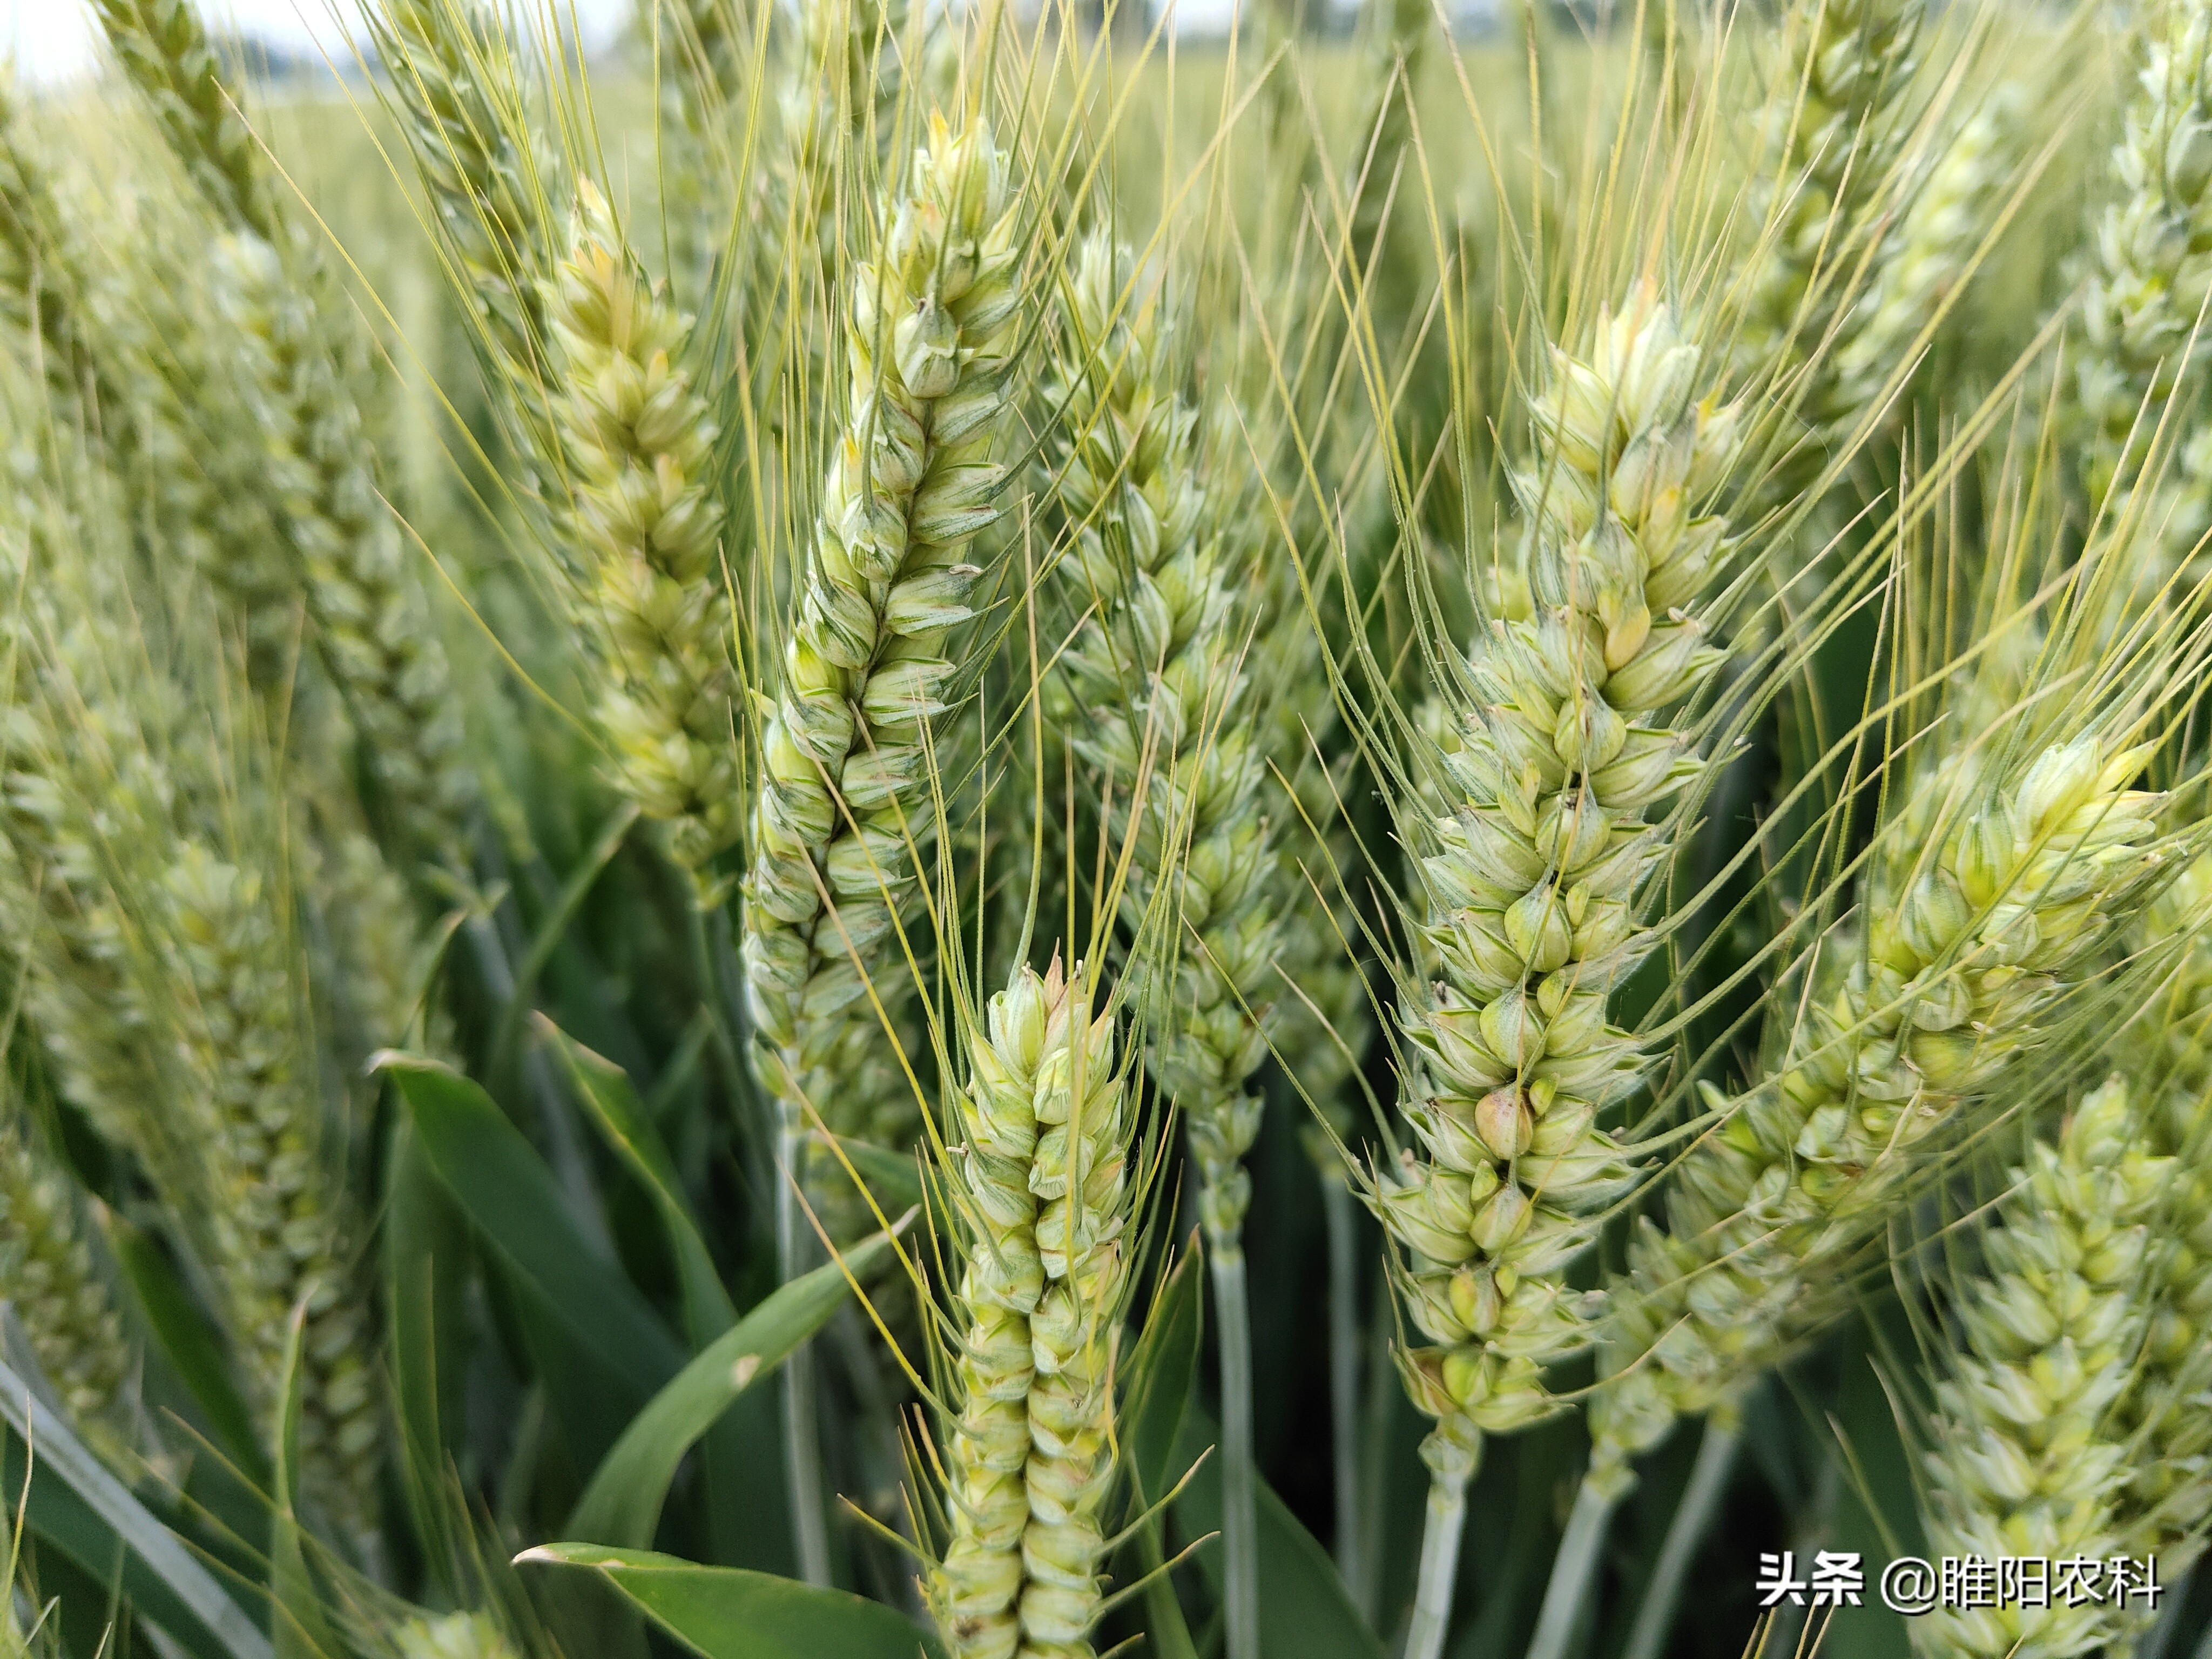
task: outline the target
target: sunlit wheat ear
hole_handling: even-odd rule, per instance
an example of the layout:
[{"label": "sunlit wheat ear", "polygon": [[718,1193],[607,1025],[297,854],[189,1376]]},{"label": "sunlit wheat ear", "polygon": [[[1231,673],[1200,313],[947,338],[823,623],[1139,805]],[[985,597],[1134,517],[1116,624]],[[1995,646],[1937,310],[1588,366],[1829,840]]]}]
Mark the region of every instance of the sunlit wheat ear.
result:
[{"label": "sunlit wheat ear", "polygon": [[0,1279],[42,1370],[76,1426],[97,1437],[113,1408],[133,1363],[118,1312],[94,1261],[94,1240],[66,1170],[48,1152],[10,1078],[0,1085]]},{"label": "sunlit wheat ear", "polygon": [[867,967],[895,957],[891,908],[914,878],[907,848],[932,825],[927,749],[957,671],[946,651],[981,570],[964,559],[974,535],[995,518],[1000,467],[990,458],[1020,305],[1016,223],[1003,161],[980,119],[956,131],[939,118],[915,162],[911,191],[891,210],[883,243],[857,274],[847,330],[851,410],[833,454],[790,634],[775,680],[775,712],[765,730],[743,901],[748,975],[763,1078],[785,1103],[836,1097],[806,1080],[849,1023],[875,1018],[861,1001]]},{"label": "sunlit wheat ear", "polygon": [[[2133,1362],[2148,1319],[2154,1220],[2175,1172],[2172,1160],[2154,1155],[2139,1135],[2141,1104],[2117,1076],[2081,1100],[2054,1141],[2034,1143],[1986,1239],[1984,1273],[1961,1288],[1954,1314],[1963,1344],[1936,1382],[1923,1507],[1932,1552],[1954,1556],[2104,1559],[2129,1552],[2112,1506],[2131,1461],[2116,1407],[2131,1384]],[[1929,1656],[2069,1659],[2108,1641],[2123,1615],[2102,1601],[2069,1607],[2060,1596],[2045,1607],[1946,1608],[1912,1622],[1915,1650]]]},{"label": "sunlit wheat ear", "polygon": [[1075,535],[1056,573],[1075,615],[1093,611],[1060,659],[1059,674],[1045,689],[1047,711],[1085,762],[1114,780],[1111,830],[1117,842],[1134,830],[1134,854],[1122,906],[1133,927],[1162,891],[1191,939],[1171,979],[1152,988],[1157,1030],[1149,1065],[1182,1111],[1200,1173],[1200,1206],[1212,1248],[1236,1249],[1250,1193],[1242,1161],[1257,1132],[1260,1105],[1245,1084],[1264,1058],[1276,917],[1267,885],[1273,861],[1268,821],[1258,805],[1264,776],[1246,716],[1245,642],[1254,562],[1244,538],[1217,519],[1197,467],[1196,413],[1177,395],[1161,296],[1131,294],[1128,253],[1097,234],[1082,246],[1073,270],[1052,397],[1066,411],[1058,434],[1060,496]]},{"label": "sunlit wheat ear", "polygon": [[964,1659],[1091,1659],[1090,1633],[1100,1613],[1109,1504],[1115,1492],[1114,1410],[1116,1352],[1127,1308],[1134,1241],[1128,1237],[1136,1194],[1136,1114],[1116,1053],[1114,1012],[1092,1013],[1094,983],[1079,963],[1067,974],[1056,958],[1044,975],[1021,966],[981,1018],[966,1020],[967,1085],[955,1096],[957,1140],[945,1148],[943,1174],[960,1240],[957,1340],[945,1449],[947,1546],[927,1573],[926,1597],[949,1648]]},{"label": "sunlit wheat ear", "polygon": [[575,483],[571,522],[581,581],[570,597],[575,622],[596,659],[598,719],[611,744],[617,782],[666,830],[671,855],[700,883],[703,904],[715,903],[713,860],[737,840],[742,825],[727,586],[718,556],[721,518],[709,467],[716,429],[685,368],[691,323],[647,276],[604,198],[588,182],[581,187],[570,253],[550,287],[544,306],[558,351],[550,404]]},{"label": "sunlit wheat ear", "polygon": [[2200,315],[2209,291],[2200,248],[2212,232],[2212,9],[2193,0],[2171,8],[2147,40],[2146,56],[2112,160],[2116,193],[2095,226],[2093,265],[2082,301],[2083,340],[2075,362],[2078,401],[2087,430],[2081,463],[2093,509],[2114,510],[2128,498],[2160,442],[2173,450],[2141,532],[2154,538],[2159,557],[2152,592],[2178,568],[2212,522],[2212,441],[2194,404],[2174,394],[2191,385],[2208,355]]},{"label": "sunlit wheat ear", "polygon": [[1401,1103],[1422,1149],[1400,1170],[1376,1170],[1365,1182],[1370,1201],[1401,1252],[1395,1276],[1410,1317],[1437,1345],[1401,1358],[1415,1401],[1433,1417],[1506,1431],[1552,1411],[1541,1367],[1590,1340],[1583,1298],[1565,1291],[1561,1269],[1594,1239],[1594,1211],[1619,1195],[1630,1175],[1626,1153],[1597,1117],[1637,1085],[1650,1060],[1642,1043],[1607,1022],[1610,994],[1652,943],[1636,915],[1640,880],[1673,834],[1652,812],[1704,768],[1669,714],[1717,668],[1697,609],[1725,562],[1727,525],[1703,512],[1738,456],[1736,410],[1697,393],[1708,372],[1668,307],[1647,289],[1602,319],[1589,360],[1557,351],[1534,409],[1538,461],[1515,485],[1527,516],[1532,617],[1492,624],[1476,646],[1455,752],[1439,757],[1451,811],[1420,830],[1424,892],[1413,918],[1425,960],[1407,983],[1401,1016],[1417,1060],[1401,1077]]},{"label": "sunlit wheat ear", "polygon": [[1889,903],[1875,899],[1820,951],[1802,1007],[1780,1008],[1787,1048],[1759,1084],[1732,1100],[1707,1097],[1723,1121],[1676,1164],[1668,1190],[1668,1231],[1644,1218],[1631,1243],[1627,1273],[1612,1287],[1605,1368],[1613,1375],[1593,1407],[1598,1464],[1626,1480],[1628,1457],[1656,1443],[1674,1419],[1728,1401],[1832,1310],[1843,1267],[1911,1188],[1936,1134],[2022,1061],[2064,1034],[2065,994],[2097,976],[2112,930],[2154,892],[2183,846],[2155,824],[2158,796],[2129,788],[2146,756],[2115,739],[2089,734],[1985,764],[1972,753],[1930,771],[1891,826],[1891,859],[1904,873]]}]

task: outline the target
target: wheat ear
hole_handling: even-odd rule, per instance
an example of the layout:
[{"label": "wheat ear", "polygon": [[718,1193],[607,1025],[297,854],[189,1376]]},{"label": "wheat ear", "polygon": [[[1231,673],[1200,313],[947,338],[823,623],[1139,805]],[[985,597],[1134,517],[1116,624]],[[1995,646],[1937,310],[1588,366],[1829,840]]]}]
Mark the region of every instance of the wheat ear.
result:
[{"label": "wheat ear", "polygon": [[295,987],[301,965],[263,877],[189,842],[178,849],[164,883],[162,963],[178,990],[177,1037],[188,1076],[201,1093],[212,1131],[209,1224],[218,1248],[231,1328],[248,1343],[262,1408],[273,1418],[280,1405],[268,1392],[283,1372],[289,1312],[304,1302],[307,1316],[300,1431],[302,1468],[310,1491],[357,1548],[372,1538],[376,1508],[375,1469],[382,1437],[381,1404],[363,1305],[347,1280],[345,1205],[326,1174],[337,1163],[325,1140],[317,1075]]},{"label": "wheat ear", "polygon": [[2205,1149],[2212,1141],[2212,859],[2199,858],[2148,908],[2141,940],[2146,951],[2179,944],[2183,954],[2142,1035],[2159,1054],[2160,1091],[2142,1112],[2138,1130],[2148,1148],[2170,1161],[2175,1175],[2155,1222],[2157,1239],[2148,1261],[2154,1307],[2131,1388],[2121,1404],[2121,1438],[2129,1449],[2125,1488],[2115,1500],[2137,1553],[2154,1555],[2171,1577],[2178,1579],[2203,1548],[2212,1513],[2212,1355],[2203,1338],[2212,1322],[2212,1176],[2205,1171]]},{"label": "wheat ear", "polygon": [[954,1419],[945,1450],[947,1545],[927,1574],[927,1600],[957,1659],[1094,1659],[1089,1636],[1101,1613],[1106,1506],[1115,1487],[1114,1378],[1118,1336],[1127,1309],[1135,1115],[1116,1065],[1113,1014],[1091,1018],[1083,966],[1065,975],[1056,957],[1044,975],[1021,966],[968,1037],[969,1085],[957,1098],[961,1144],[947,1150],[945,1176],[965,1240],[956,1307],[963,1324],[951,1374]]},{"label": "wheat ear", "polygon": [[2157,558],[2150,571],[2153,589],[2174,574],[2212,521],[2212,438],[2185,394],[2208,355],[2199,321],[2208,292],[2203,250],[2212,244],[2212,4],[2182,0],[2166,12],[2162,34],[2152,37],[2112,161],[2120,191],[2095,225],[2092,268],[2082,297],[2083,344],[2077,361],[2076,396],[2087,428],[2083,465],[2093,512],[2128,501],[2161,438],[2173,453],[2139,533],[2149,538]]},{"label": "wheat ear", "polygon": [[1612,1376],[1593,1406],[1593,1482],[1625,1486],[1631,1455],[1655,1443],[1678,1417],[1712,1410],[1776,1362],[1794,1339],[1833,1307],[1844,1265],[1881,1224],[1923,1159],[1915,1150],[2048,1036],[2064,994],[2093,975],[2112,921],[2138,908],[2175,850],[2150,817],[2158,798],[2124,787],[2143,763],[2142,753],[2086,736],[2010,762],[1982,779],[1969,760],[1931,769],[1906,804],[1893,846],[1905,849],[1896,894],[1871,902],[1860,933],[1827,941],[1783,1060],[1738,1100],[1708,1099],[1724,1120],[1677,1164],[1668,1190],[1667,1233],[1644,1219],[1631,1242],[1626,1274],[1613,1289],[1605,1368]]},{"label": "wheat ear", "polygon": [[[2055,1143],[2035,1143],[1986,1242],[1987,1268],[1960,1297],[1956,1314],[1963,1342],[1936,1384],[1923,1507],[1931,1551],[1963,1559],[2107,1557],[2124,1553],[2124,1538],[2113,1525],[2112,1495],[2125,1479],[2127,1449],[2110,1433],[2148,1318],[2150,1230],[2174,1167],[2144,1145],[2126,1085],[2115,1077],[2080,1102]],[[1941,1608],[1912,1624],[1914,1649],[1933,1659],[2069,1659],[2105,1641],[2114,1610],[2100,1602],[2071,1606],[2054,1596],[2047,1607]]]},{"label": "wheat ear", "polygon": [[391,0],[366,12],[406,139],[436,219],[451,276],[467,301],[475,338],[499,377],[520,395],[525,457],[534,459],[546,435],[538,404],[550,343],[541,281],[557,260],[558,228],[547,209],[552,170],[532,143],[508,35],[496,20],[467,0]]},{"label": "wheat ear", "polygon": [[1264,1102],[1248,1085],[1267,1054],[1278,920],[1267,884],[1275,870],[1273,830],[1264,809],[1264,757],[1247,723],[1247,589],[1256,573],[1251,548],[1209,500],[1198,469],[1197,415],[1176,393],[1160,296],[1132,295],[1128,252],[1096,233],[1079,250],[1069,284],[1053,398],[1062,409],[1059,496],[1076,531],[1060,575],[1090,616],[1064,651],[1047,709],[1082,759],[1107,777],[1110,833],[1134,849],[1121,904],[1132,932],[1163,902],[1183,938],[1179,960],[1141,991],[1154,1023],[1146,1062],[1161,1090],[1178,1105],[1200,1178],[1197,1199],[1220,1321],[1228,1653],[1238,1659],[1257,1654],[1257,1547],[1251,1433],[1251,1365],[1243,1234],[1251,1183],[1243,1163],[1258,1132]]},{"label": "wheat ear", "polygon": [[[131,1360],[119,1314],[94,1266],[93,1244],[71,1194],[69,1177],[47,1154],[19,1099],[0,1099],[0,1280],[44,1372],[77,1426],[96,1433],[131,1372]],[[13,1095],[12,1080],[3,1085]]]},{"label": "wheat ear", "polygon": [[[1911,81],[1923,9],[1921,0],[1806,0],[1790,17],[1789,71],[1773,77],[1766,102],[1754,118],[1759,146],[1747,207],[1760,236],[1735,286],[1741,290],[1741,320],[1732,349],[1738,384],[1773,392],[1816,424],[1849,410],[1839,400],[1840,358],[1855,334],[1881,314],[1854,287],[1860,262],[1882,229],[1876,210],[1891,179],[1903,132],[1899,111]],[[1759,493],[1766,502],[1785,501],[1800,492],[1826,458],[1819,445],[1801,442],[1766,478]],[[1859,367],[1889,372],[1891,362],[1877,360]]]},{"label": "wheat ear", "polygon": [[[872,1043],[877,1016],[862,1002],[872,975],[899,959],[893,912],[916,878],[908,858],[933,824],[929,749],[957,669],[946,652],[981,569],[964,558],[974,536],[996,517],[1000,470],[990,459],[1018,319],[1019,250],[1005,163],[980,117],[956,131],[934,114],[910,183],[855,283],[846,326],[851,408],[834,451],[765,728],[748,838],[752,859],[740,891],[755,1073],[779,1111],[783,1167],[795,1179],[809,1110],[832,1111],[843,1090],[834,1065],[852,1043]],[[787,1272],[800,1257],[799,1222],[787,1180],[780,1193],[779,1242]],[[808,1571],[826,1573],[826,1547],[802,1519],[802,1540],[813,1534]],[[805,1414],[804,1363],[798,1382],[787,1378],[787,1407]],[[811,1435],[794,1419],[791,1432],[799,1455]]]},{"label": "wheat ear", "polygon": [[[1407,986],[1400,1017],[1417,1058],[1401,1076],[1401,1106],[1419,1143],[1399,1170],[1364,1175],[1366,1197],[1395,1245],[1392,1277],[1411,1320],[1435,1346],[1401,1352],[1398,1361],[1415,1403],[1439,1425],[1425,1451],[1436,1481],[1431,1522],[1452,1529],[1480,1432],[1516,1429],[1556,1409],[1542,1368],[1592,1340],[1585,1298],[1568,1290],[1562,1270],[1595,1239],[1594,1213],[1632,1180],[1627,1156],[1598,1116],[1638,1085],[1648,1063],[1644,1044],[1606,1019],[1613,990],[1653,944],[1636,915],[1642,876],[1671,846],[1674,824],[1652,812],[1704,769],[1670,711],[1697,692],[1722,661],[1697,611],[1726,559],[1727,525],[1705,512],[1738,458],[1741,428],[1735,408],[1698,395],[1703,352],[1678,332],[1673,313],[1647,286],[1601,320],[1588,362],[1556,349],[1534,410],[1537,463],[1514,480],[1527,523],[1530,617],[1488,623],[1473,657],[1456,750],[1429,757],[1449,788],[1449,812],[1429,824],[1416,926],[1434,979]],[[1450,1546],[1425,1567],[1411,1655],[1435,1655],[1449,1614]]]},{"label": "wheat ear", "polygon": [[190,0],[108,0],[99,9],[109,41],[224,229],[221,269],[246,340],[256,349],[251,371],[269,445],[295,466],[296,488],[270,500],[314,627],[317,650],[360,731],[364,758],[381,785],[394,836],[432,863],[450,862],[465,839],[462,820],[473,787],[461,755],[462,731],[446,662],[398,528],[380,495],[357,390],[367,378],[365,341],[348,304],[336,292],[311,240],[297,234],[276,203]]},{"label": "wheat ear", "polygon": [[661,286],[649,282],[602,195],[586,181],[580,188],[572,247],[544,305],[560,363],[549,402],[576,482],[570,526],[584,581],[573,597],[575,617],[600,666],[599,722],[611,741],[620,787],[666,830],[671,854],[700,883],[702,905],[714,904],[714,859],[736,842],[741,825],[730,605],[719,554],[720,505],[711,486],[714,427],[684,368],[691,320],[675,311]]}]

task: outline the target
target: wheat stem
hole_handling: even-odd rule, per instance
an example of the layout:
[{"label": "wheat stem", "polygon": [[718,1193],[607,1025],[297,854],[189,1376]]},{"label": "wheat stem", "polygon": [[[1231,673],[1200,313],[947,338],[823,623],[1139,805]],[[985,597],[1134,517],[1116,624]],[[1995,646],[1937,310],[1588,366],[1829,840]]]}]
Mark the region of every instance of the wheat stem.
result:
[{"label": "wheat stem", "polygon": [[1480,1432],[1467,1418],[1443,1419],[1424,1441],[1420,1453],[1431,1474],[1413,1612],[1403,1659],[1441,1659],[1449,1632],[1465,1518],[1467,1490],[1479,1460]]},{"label": "wheat stem", "polygon": [[1622,1659],[1658,1659],[1671,1628],[1686,1576],[1715,1516],[1743,1439],[1741,1412],[1716,1409],[1708,1418],[1689,1479],[1672,1516],[1639,1606]]},{"label": "wheat stem", "polygon": [[1220,1447],[1224,1523],[1223,1600],[1227,1659],[1259,1659],[1259,1575],[1255,1457],[1253,1436],[1253,1364],[1246,1264],[1240,1241],[1214,1238],[1208,1246],[1209,1266],[1215,1295],[1222,1411]]},{"label": "wheat stem", "polygon": [[1333,1553],[1348,1596],[1355,1607],[1365,1609],[1370,1599],[1365,1569],[1367,1555],[1360,1542],[1360,1518],[1364,1508],[1360,1449],[1360,1357],[1365,1340],[1358,1316],[1358,1243],[1354,1200],[1332,1153],[1329,1169],[1320,1176],[1328,1261],[1328,1329],[1333,1480],[1336,1511]]},{"label": "wheat stem", "polygon": [[1563,1659],[1577,1626],[1587,1609],[1588,1589],[1598,1565],[1606,1532],[1617,1498],[1603,1484],[1585,1480],[1579,1486],[1555,1556],[1553,1569],[1528,1652],[1528,1659]]}]

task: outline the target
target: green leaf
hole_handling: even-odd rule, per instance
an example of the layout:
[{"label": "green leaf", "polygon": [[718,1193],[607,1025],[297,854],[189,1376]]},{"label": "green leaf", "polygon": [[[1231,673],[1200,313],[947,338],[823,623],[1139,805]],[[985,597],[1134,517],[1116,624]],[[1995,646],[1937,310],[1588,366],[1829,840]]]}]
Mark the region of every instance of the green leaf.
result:
[{"label": "green leaf", "polygon": [[1164,1498],[1176,1442],[1195,1376],[1202,1330],[1204,1297],[1201,1250],[1194,1233],[1191,1245],[1167,1278],[1153,1303],[1128,1369],[1129,1382],[1121,1407],[1125,1445],[1139,1518],[1134,1541],[1137,1572],[1143,1576],[1148,1637],[1158,1659],[1196,1659],[1196,1650],[1164,1565],[1161,1516],[1144,1514]]},{"label": "green leaf", "polygon": [[131,1283],[139,1305],[162,1352],[223,1443],[224,1449],[252,1480],[264,1483],[268,1477],[267,1461],[252,1414],[234,1383],[220,1334],[197,1303],[157,1242],[122,1216],[111,1216],[108,1233],[118,1263]]},{"label": "green leaf", "polygon": [[517,1561],[593,1570],[672,1636],[705,1659],[945,1659],[942,1644],[888,1607],[836,1590],[811,1587],[791,1579],[737,1569],[704,1567],[665,1556],[590,1544],[556,1543],[526,1551]]},{"label": "green leaf", "polygon": [[860,1139],[838,1137],[837,1145],[887,1214],[896,1215],[925,1202],[921,1175],[914,1158]]},{"label": "green leaf", "polygon": [[520,1286],[526,1287],[543,1311],[608,1372],[637,1396],[650,1396],[682,1367],[684,1354],[665,1326],[620,1272],[596,1251],[576,1226],[552,1172],[480,1086],[443,1065],[422,1057],[386,1051],[376,1063],[392,1077],[410,1111],[429,1164]]},{"label": "green leaf", "polygon": [[1128,1366],[1129,1382],[1121,1408],[1124,1437],[1135,1479],[1150,1502],[1158,1502],[1171,1484],[1170,1472],[1185,1410],[1194,1382],[1202,1338],[1204,1297],[1202,1253],[1194,1233],[1191,1244],[1162,1285]]},{"label": "green leaf", "polygon": [[137,1610],[199,1655],[228,1654],[231,1659],[273,1659],[272,1648],[252,1620],[177,1536],[161,1523],[33,1395],[25,1379],[0,1362],[0,1419],[10,1431],[0,1464],[9,1493],[22,1491],[25,1446],[35,1449],[27,1517],[33,1528],[101,1583],[117,1582]]},{"label": "green leaf", "polygon": [[880,1234],[845,1254],[844,1263],[829,1262],[776,1291],[690,1363],[634,1419],[593,1476],[571,1517],[568,1530],[583,1539],[641,1548],[650,1543],[671,1482],[686,1453],[752,1384],[772,1373],[788,1354],[818,1330],[849,1294],[848,1271],[854,1279],[865,1273],[890,1249],[892,1236]]},{"label": "green leaf", "polygon": [[[1383,1659],[1383,1647],[1350,1601],[1328,1553],[1303,1526],[1263,1480],[1257,1489],[1261,1650],[1271,1659]],[[1196,1536],[1218,1530],[1222,1512],[1218,1461],[1210,1459],[1199,1467],[1174,1506],[1188,1534]],[[1217,1426],[1195,1401],[1187,1407],[1173,1465],[1188,1470],[1218,1437]],[[1200,1553],[1200,1569],[1218,1594],[1221,1552],[1212,1547]]]},{"label": "green leaf", "polygon": [[659,1213],[676,1262],[691,1349],[697,1353],[730,1328],[738,1317],[682,1190],[672,1158],[636,1094],[626,1072],[566,1035],[550,1019],[539,1016],[538,1029],[561,1055],[578,1094],[604,1139],[651,1196]]},{"label": "green leaf", "polygon": [[449,1496],[447,1468],[462,1417],[467,1333],[464,1298],[471,1252],[465,1222],[432,1169],[410,1119],[402,1113],[392,1117],[386,1177],[386,1221],[382,1234],[395,1413],[398,1421],[402,1485],[430,1567],[449,1595],[459,1591],[449,1577],[458,1541],[468,1534],[468,1519]]}]

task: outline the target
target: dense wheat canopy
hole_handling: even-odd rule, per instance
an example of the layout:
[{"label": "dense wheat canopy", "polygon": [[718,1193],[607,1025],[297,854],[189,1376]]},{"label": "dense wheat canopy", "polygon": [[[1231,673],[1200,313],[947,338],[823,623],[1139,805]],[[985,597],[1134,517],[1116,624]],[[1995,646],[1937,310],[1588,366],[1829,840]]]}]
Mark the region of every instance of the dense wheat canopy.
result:
[{"label": "dense wheat canopy", "polygon": [[[96,0],[100,72],[65,88],[0,83],[0,1432],[8,1510],[0,1658],[1088,1659],[1675,1659],[1816,1642],[1854,1659],[2208,1659],[2203,1545],[2212,1523],[2212,744],[2209,746],[2212,4],[1792,0],[1772,5],[1243,6],[1220,35],[1166,8],[861,0],[644,0],[614,39],[513,0],[369,0],[349,62],[287,70],[188,0]],[[1907,1618],[1880,1586],[1902,1558],[1948,1562],[1935,1606]],[[2094,1598],[2027,1600],[2033,1563],[2101,1586]]]}]

